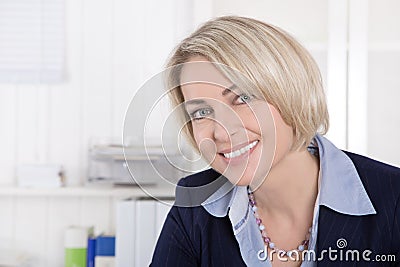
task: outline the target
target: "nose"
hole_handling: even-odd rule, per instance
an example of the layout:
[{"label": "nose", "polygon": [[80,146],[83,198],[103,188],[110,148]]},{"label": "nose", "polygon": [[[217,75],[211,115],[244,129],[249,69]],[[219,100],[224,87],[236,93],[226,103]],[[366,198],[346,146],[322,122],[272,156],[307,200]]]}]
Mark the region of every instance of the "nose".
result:
[{"label": "nose", "polygon": [[224,126],[220,121],[215,120],[214,123],[214,137],[216,141],[225,142],[229,142],[230,140],[230,135],[226,128]]},{"label": "nose", "polygon": [[216,116],[213,125],[214,125],[213,130],[214,137],[216,141],[223,142],[231,142],[231,136],[238,132],[240,127],[239,126],[237,122],[240,121],[236,113],[235,115],[231,110],[230,112],[225,111],[222,116]]}]

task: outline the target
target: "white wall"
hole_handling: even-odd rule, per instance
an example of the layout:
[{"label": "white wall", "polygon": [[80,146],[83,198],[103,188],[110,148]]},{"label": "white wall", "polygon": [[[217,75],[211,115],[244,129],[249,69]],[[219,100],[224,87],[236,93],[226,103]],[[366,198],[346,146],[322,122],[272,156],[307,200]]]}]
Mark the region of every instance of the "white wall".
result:
[{"label": "white wall", "polygon": [[305,0],[301,1],[285,0],[276,1],[272,0],[253,0],[244,2],[239,0],[219,0],[213,2],[213,16],[228,15],[239,15],[252,17],[278,26],[293,34],[298,38],[304,42],[319,43],[328,41],[328,1],[324,0]]},{"label": "white wall", "polygon": [[122,128],[124,115],[131,98],[137,89],[150,77],[160,71],[168,55],[179,39],[192,29],[190,18],[192,10],[191,1],[179,0],[157,1],[107,0],[100,1],[88,0],[83,1],[73,0],[66,0],[66,78],[63,84],[25,85],[0,84],[0,123],[2,130],[0,134],[0,146],[2,150],[0,157],[0,185],[15,185],[15,166],[21,163],[42,162],[57,162],[65,164],[68,185],[80,185],[86,174],[87,155],[88,145],[92,137],[122,136]]},{"label": "white wall", "polygon": [[[88,145],[92,137],[122,136],[122,129],[124,114],[132,96],[144,81],[162,69],[168,54],[179,39],[192,30],[191,18],[193,12],[192,1],[182,0],[151,1],[111,0],[65,0],[66,14],[66,75],[65,82],[58,84],[29,85],[25,84],[0,84],[0,91],[0,186],[16,186],[15,170],[17,165],[23,163],[62,163],[65,167],[68,186],[82,185],[86,175]],[[117,198],[99,197],[44,197],[0,196],[0,254],[3,248],[16,248],[36,257],[35,266],[63,266],[63,236],[65,227],[72,225],[95,225],[98,231],[104,231],[110,233],[114,232],[114,205]]]},{"label": "white wall", "polygon": [[400,112],[399,108],[400,96],[400,81],[399,77],[400,69],[400,16],[397,15],[400,8],[400,2],[395,0],[369,0],[368,19],[368,105],[367,111],[368,115],[368,151],[370,155],[374,157],[395,165],[400,166]]}]

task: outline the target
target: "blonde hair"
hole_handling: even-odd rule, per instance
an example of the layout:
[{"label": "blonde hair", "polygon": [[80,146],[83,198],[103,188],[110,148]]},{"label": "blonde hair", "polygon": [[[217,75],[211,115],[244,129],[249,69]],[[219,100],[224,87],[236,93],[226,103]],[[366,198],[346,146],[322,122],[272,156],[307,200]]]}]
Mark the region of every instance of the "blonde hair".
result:
[{"label": "blonde hair", "polygon": [[[211,62],[220,63],[237,70],[245,76],[264,97],[266,101],[274,106],[280,113],[285,123],[293,128],[295,139],[292,149],[296,149],[309,144],[316,133],[325,134],[329,127],[329,117],[320,73],[317,65],[307,50],[289,34],[278,27],[250,18],[234,16],[223,16],[208,21],[178,45],[168,61],[167,67],[171,67],[188,62],[193,56],[203,56]],[[185,101],[179,85],[180,67],[169,73],[167,79],[167,84],[175,88],[169,92],[173,106],[177,106]],[[190,120],[183,129],[196,149],[197,149]],[[186,113],[184,118],[188,122]]]}]

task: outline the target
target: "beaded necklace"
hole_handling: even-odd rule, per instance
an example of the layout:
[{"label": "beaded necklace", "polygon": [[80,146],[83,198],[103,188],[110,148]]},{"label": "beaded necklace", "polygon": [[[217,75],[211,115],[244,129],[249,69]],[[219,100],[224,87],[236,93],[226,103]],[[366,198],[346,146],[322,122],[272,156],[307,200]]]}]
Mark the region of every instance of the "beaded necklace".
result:
[{"label": "beaded necklace", "polygon": [[288,250],[279,249],[271,240],[268,236],[265,227],[262,223],[262,221],[257,211],[257,208],[255,198],[253,193],[248,186],[248,192],[249,202],[254,215],[263,240],[265,245],[269,248],[277,252],[281,257],[288,256],[290,257],[292,253],[299,252],[301,253],[303,251],[308,247],[312,228],[310,227],[307,234],[306,233],[306,237],[296,249]]}]

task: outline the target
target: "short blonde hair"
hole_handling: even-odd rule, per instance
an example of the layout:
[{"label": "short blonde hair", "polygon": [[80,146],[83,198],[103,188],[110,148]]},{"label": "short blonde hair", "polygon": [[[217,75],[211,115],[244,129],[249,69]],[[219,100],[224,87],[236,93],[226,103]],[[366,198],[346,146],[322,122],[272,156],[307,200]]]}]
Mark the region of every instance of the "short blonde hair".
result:
[{"label": "short blonde hair", "polygon": [[[292,149],[296,149],[309,144],[316,133],[325,134],[329,127],[329,117],[320,72],[316,63],[307,50],[297,41],[285,31],[275,26],[250,18],[234,16],[223,16],[208,21],[178,45],[170,57],[167,64],[168,68],[188,62],[193,56],[203,56],[211,62],[220,63],[237,70],[243,74],[256,88],[264,96],[266,101],[275,107],[280,113],[285,123],[293,128],[295,139]],[[180,72],[178,67],[177,71],[173,71],[168,74],[167,81],[168,85],[176,85],[170,92],[170,96],[174,108],[184,102],[184,98],[179,86]],[[184,127],[184,131],[196,149],[197,149],[190,120]]]}]

